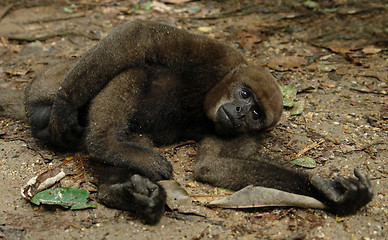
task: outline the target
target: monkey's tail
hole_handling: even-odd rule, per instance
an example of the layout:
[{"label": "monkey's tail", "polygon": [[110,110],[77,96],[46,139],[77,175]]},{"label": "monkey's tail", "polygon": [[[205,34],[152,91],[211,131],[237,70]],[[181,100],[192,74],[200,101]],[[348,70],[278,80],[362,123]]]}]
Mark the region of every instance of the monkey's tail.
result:
[{"label": "monkey's tail", "polygon": [[0,117],[10,117],[19,120],[27,120],[23,100],[24,92],[23,90],[19,90],[0,88]]}]

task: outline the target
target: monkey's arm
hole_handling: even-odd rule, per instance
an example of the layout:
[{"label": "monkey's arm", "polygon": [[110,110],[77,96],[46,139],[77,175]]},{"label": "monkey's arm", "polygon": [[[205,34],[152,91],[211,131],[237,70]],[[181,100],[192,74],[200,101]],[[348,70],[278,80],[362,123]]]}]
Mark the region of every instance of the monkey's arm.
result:
[{"label": "monkey's arm", "polygon": [[50,120],[50,128],[51,140],[58,145],[82,131],[77,122],[77,110],[89,102],[118,74],[128,69],[161,65],[177,72],[193,72],[200,80],[211,75],[210,79],[214,81],[223,77],[229,71],[237,65],[245,62],[244,57],[237,51],[215,41],[201,36],[197,36],[176,28],[155,23],[136,21],[118,27],[83,56],[67,75],[63,81],[56,95]]},{"label": "monkey's arm", "polygon": [[195,179],[217,186],[227,188],[234,190],[238,190],[248,185],[265,186],[263,187],[273,188],[289,192],[313,197],[323,202],[332,210],[337,213],[346,214],[354,212],[369,202],[373,196],[370,180],[363,175],[356,169],[354,175],[358,178],[344,177],[338,177],[333,180],[321,178],[317,176],[313,176],[294,167],[286,167],[273,161],[265,160],[265,155],[259,158],[232,157],[218,156],[210,154],[207,150],[201,152],[200,148],[200,154],[193,170]]}]

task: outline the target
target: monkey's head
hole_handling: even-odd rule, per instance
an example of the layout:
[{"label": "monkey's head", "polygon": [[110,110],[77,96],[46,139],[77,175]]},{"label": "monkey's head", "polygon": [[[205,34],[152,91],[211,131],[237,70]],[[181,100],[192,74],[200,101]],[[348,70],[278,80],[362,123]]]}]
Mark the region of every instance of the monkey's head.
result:
[{"label": "monkey's head", "polygon": [[242,65],[237,68],[226,75],[224,79],[210,90],[206,96],[204,107],[208,117],[214,122],[216,131],[218,134],[226,136],[233,136],[266,130],[274,127],[281,117],[283,105],[283,100],[282,95],[274,77],[266,70],[253,65]]}]

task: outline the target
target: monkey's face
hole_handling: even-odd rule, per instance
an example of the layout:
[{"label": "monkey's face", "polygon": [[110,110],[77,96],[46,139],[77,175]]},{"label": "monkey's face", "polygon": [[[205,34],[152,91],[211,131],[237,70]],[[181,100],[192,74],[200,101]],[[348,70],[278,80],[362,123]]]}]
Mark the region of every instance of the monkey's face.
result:
[{"label": "monkey's face", "polygon": [[266,118],[266,115],[263,107],[256,95],[251,88],[245,85],[238,85],[233,88],[230,100],[220,105],[216,113],[216,117],[215,126],[217,133],[221,135],[232,136],[243,134],[248,132],[262,129]]},{"label": "monkey's face", "polygon": [[214,123],[217,134],[228,136],[234,136],[249,133],[257,132],[273,128],[279,120],[282,112],[283,101],[281,93],[275,79],[268,71],[253,65],[248,65],[231,72],[207,94],[205,102],[205,110],[208,116]]}]

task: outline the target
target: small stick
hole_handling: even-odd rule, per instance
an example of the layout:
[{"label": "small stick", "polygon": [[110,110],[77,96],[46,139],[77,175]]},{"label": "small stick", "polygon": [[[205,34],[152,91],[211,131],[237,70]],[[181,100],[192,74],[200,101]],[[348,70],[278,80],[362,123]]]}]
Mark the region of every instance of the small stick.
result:
[{"label": "small stick", "polygon": [[305,153],[314,148],[318,146],[324,142],[326,141],[324,139],[319,142],[314,142],[313,144],[309,145],[299,152],[296,156],[296,158],[298,158]]},{"label": "small stick", "polygon": [[85,227],[82,227],[73,223],[69,223],[69,225],[82,231],[86,230],[83,228]]},{"label": "small stick", "polygon": [[215,197],[223,197],[228,196],[233,194],[234,192],[226,192],[222,194],[194,194],[190,195],[190,197],[195,198],[199,198],[210,197],[208,198]]},{"label": "small stick", "polygon": [[11,4],[7,6],[6,6],[4,10],[0,13],[0,21],[3,17],[7,16],[6,15],[14,5],[15,4]]},{"label": "small stick", "polygon": [[369,91],[358,89],[354,88],[350,88],[350,90],[362,93],[368,94],[372,94],[381,95],[388,96],[388,94],[383,92]]}]

